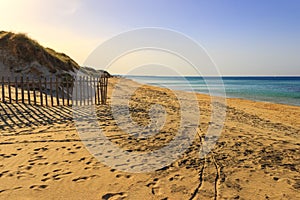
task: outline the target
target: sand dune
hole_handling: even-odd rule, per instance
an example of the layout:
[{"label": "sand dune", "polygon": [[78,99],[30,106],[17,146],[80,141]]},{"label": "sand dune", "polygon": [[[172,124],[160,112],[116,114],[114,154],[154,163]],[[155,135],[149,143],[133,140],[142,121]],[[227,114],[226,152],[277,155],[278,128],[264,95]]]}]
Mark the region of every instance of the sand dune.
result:
[{"label": "sand dune", "polygon": [[[204,158],[199,158],[199,152],[210,122],[211,107],[208,95],[197,95],[200,108],[200,123],[193,143],[181,157],[163,168],[147,173],[130,173],[117,170],[98,161],[88,150],[78,134],[73,117],[73,112],[78,112],[83,117],[89,115],[88,110],[74,110],[70,107],[44,107],[19,104],[6,104],[0,103],[0,136],[0,199],[150,199],[299,199],[300,183],[300,107],[259,102],[237,99],[228,99],[226,107],[226,119],[224,127],[214,149]],[[172,91],[165,89],[148,86],[143,86],[138,89],[132,97],[130,101],[132,120],[141,125],[146,125],[150,123],[149,109],[153,103],[158,103],[165,108],[167,115],[166,122],[160,131],[151,137],[139,138],[131,136],[118,127],[112,113],[110,104],[96,107],[99,125],[111,142],[123,149],[134,152],[148,152],[161,148],[175,137],[180,121],[180,107]],[[118,79],[111,78],[109,90],[111,92]],[[137,83],[127,80],[127,88],[120,88],[125,90]],[[112,152],[101,152],[108,157],[114,157]]]}]

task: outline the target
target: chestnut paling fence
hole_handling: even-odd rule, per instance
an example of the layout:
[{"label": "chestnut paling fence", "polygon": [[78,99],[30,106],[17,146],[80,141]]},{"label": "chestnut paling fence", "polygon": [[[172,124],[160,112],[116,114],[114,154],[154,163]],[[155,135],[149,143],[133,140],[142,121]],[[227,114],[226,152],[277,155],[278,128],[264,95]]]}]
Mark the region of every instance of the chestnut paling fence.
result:
[{"label": "chestnut paling fence", "polygon": [[107,93],[108,77],[104,76],[95,77],[87,76],[70,77],[66,78],[52,77],[43,77],[35,78],[22,76],[20,77],[2,77],[0,80],[0,100],[4,103],[20,103],[33,105],[50,106],[57,106],[64,105],[68,106],[73,105],[95,105],[106,104],[107,100]]}]

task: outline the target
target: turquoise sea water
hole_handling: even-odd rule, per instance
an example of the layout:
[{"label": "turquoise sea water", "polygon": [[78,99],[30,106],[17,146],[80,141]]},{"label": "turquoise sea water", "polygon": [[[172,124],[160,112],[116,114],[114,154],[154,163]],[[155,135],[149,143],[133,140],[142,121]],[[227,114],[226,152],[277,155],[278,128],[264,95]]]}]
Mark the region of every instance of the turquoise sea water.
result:
[{"label": "turquoise sea water", "polygon": [[[294,77],[222,77],[221,81],[216,81],[219,79],[212,77],[205,77],[205,80],[201,77],[173,77],[151,76],[125,76],[138,82],[162,87],[167,87],[171,89],[187,91],[192,91],[200,93],[208,93],[213,91],[217,94],[220,89],[225,88],[227,98],[228,97],[241,98],[253,100],[258,101],[262,101],[294,105],[300,106],[300,76]],[[209,83],[209,90],[206,83],[210,82]]]}]

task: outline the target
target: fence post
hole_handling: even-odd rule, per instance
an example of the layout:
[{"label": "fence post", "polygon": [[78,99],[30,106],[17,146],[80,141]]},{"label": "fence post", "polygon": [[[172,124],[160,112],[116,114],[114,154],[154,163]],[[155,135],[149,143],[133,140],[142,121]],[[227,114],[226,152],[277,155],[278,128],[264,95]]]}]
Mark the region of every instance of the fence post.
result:
[{"label": "fence post", "polygon": [[89,84],[90,82],[89,86],[90,98],[91,105],[93,105],[93,89],[92,91],[93,87],[92,76],[88,77],[90,78]]},{"label": "fence post", "polygon": [[80,75],[79,85],[80,99],[80,107],[82,104],[82,98],[83,100],[82,95],[82,78]]},{"label": "fence post", "polygon": [[107,93],[108,81],[108,77],[105,77],[105,100],[104,104],[108,103],[107,102]]},{"label": "fence post", "polygon": [[101,105],[103,105],[104,101],[104,89],[103,91],[104,85],[104,79],[102,75],[101,78],[100,88],[101,96]]},{"label": "fence post", "polygon": [[106,104],[105,103],[105,77],[102,77],[102,105]]},{"label": "fence post", "polygon": [[86,92],[85,88],[86,80],[85,81],[86,77],[84,75],[83,77],[83,83],[82,87],[83,97],[83,104],[86,105]]},{"label": "fence post", "polygon": [[103,100],[102,105],[106,104],[105,103],[106,94],[105,93],[106,79],[107,78],[103,77],[103,88],[102,86],[103,94]]},{"label": "fence post", "polygon": [[53,87],[52,83],[53,85],[52,78],[51,76],[50,79],[50,94],[51,104],[52,108],[54,103],[53,100]]},{"label": "fence post", "polygon": [[42,88],[42,83],[41,82],[42,78],[41,76],[39,80],[39,84],[40,98],[40,103],[42,107],[43,105],[43,101]]},{"label": "fence post", "polygon": [[24,96],[24,78],[22,75],[21,80],[21,91],[22,103],[24,104],[25,103]]},{"label": "fence post", "polygon": [[36,81],[35,79],[32,80],[33,86],[33,95],[34,101],[34,105],[37,105],[36,92],[36,84],[37,86]]},{"label": "fence post", "polygon": [[101,77],[97,78],[97,95],[98,93],[97,97],[98,95],[98,102],[97,103],[99,106],[100,102],[100,78]]},{"label": "fence post", "polygon": [[11,90],[11,84],[10,77],[8,77],[8,91],[9,99],[9,103],[12,103]]},{"label": "fence post", "polygon": [[65,82],[64,79],[61,79],[61,84],[62,98],[62,104],[65,105],[65,100],[64,87]]},{"label": "fence post", "polygon": [[56,96],[57,106],[61,105],[60,104],[59,97],[58,91],[59,92],[58,82],[58,78],[56,77],[55,81],[56,80],[55,82],[56,86]]},{"label": "fence post", "polygon": [[2,84],[1,82],[2,88],[2,100],[4,104],[5,102],[5,90],[4,81],[4,77],[2,77]]},{"label": "fence post", "polygon": [[28,104],[31,105],[30,91],[30,86],[29,79],[28,75],[26,79],[27,85],[27,92],[28,100]]},{"label": "fence post", "polygon": [[45,92],[44,90],[45,96],[45,103],[47,107],[48,105],[48,101],[47,88],[47,77],[45,77],[44,80],[44,86],[45,90],[44,88]]},{"label": "fence post", "polygon": [[100,87],[100,103],[98,104],[102,104],[102,96],[103,98],[102,89],[102,76],[100,76],[99,81],[100,79],[99,83]]},{"label": "fence post", "polygon": [[[74,77],[74,86],[73,90],[75,90],[75,104],[77,107],[78,103],[78,77],[76,77],[78,76]],[[72,102],[74,105],[74,99],[73,97],[73,102]]]},{"label": "fence post", "polygon": [[70,99],[69,90],[70,92],[69,87],[69,79],[67,76],[66,80],[66,84],[67,98],[67,105],[70,106]]},{"label": "fence post", "polygon": [[86,83],[87,89],[86,87],[87,93],[87,105],[89,105],[89,97],[90,99],[89,95],[90,97],[89,92],[89,76],[87,76],[86,79]]},{"label": "fence post", "polygon": [[94,77],[90,76],[90,83],[89,87],[90,91],[90,97],[91,105],[93,105],[93,78]]},{"label": "fence post", "polygon": [[[95,77],[93,77],[93,83],[92,94],[95,95],[94,100],[92,101],[96,101],[95,102],[95,106],[96,104],[97,99],[96,90]],[[93,102],[93,103],[94,103],[94,102]]]},{"label": "fence post", "polygon": [[16,103],[18,103],[18,79],[19,78],[15,77],[15,91]]}]

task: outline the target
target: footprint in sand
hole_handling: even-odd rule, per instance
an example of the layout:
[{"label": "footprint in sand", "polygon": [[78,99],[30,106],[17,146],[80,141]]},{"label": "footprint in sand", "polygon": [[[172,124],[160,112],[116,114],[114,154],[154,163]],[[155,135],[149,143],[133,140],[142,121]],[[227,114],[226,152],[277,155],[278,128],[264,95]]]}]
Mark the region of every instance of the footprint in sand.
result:
[{"label": "footprint in sand", "polygon": [[73,179],[72,181],[75,182],[79,182],[77,183],[82,182],[93,178],[100,177],[97,175],[92,175],[90,176],[81,176]]},{"label": "footprint in sand", "polygon": [[160,189],[159,185],[158,187],[159,181],[159,179],[158,178],[154,178],[152,182],[148,183],[146,186],[150,188],[151,188],[151,193],[154,195],[159,195],[161,194]]},{"label": "footprint in sand", "polygon": [[[50,163],[46,162],[42,162],[40,163],[36,164],[38,165],[48,165]],[[33,162],[33,164],[34,164],[34,163]]]},{"label": "footprint in sand", "polygon": [[120,193],[108,193],[102,196],[102,200],[115,200],[119,199],[117,200],[125,199],[127,197],[126,193],[122,192],[118,192]]},{"label": "footprint in sand", "polygon": [[33,185],[29,187],[30,189],[39,190],[44,189],[48,187],[48,185]]},{"label": "footprint in sand", "polygon": [[16,171],[15,175],[16,174],[17,175],[17,179],[26,179],[33,178],[36,176],[32,173],[31,173],[24,171]]},{"label": "footprint in sand", "polygon": [[1,157],[6,158],[10,158],[18,155],[14,153],[9,155],[5,154],[0,154]]},{"label": "footprint in sand", "polygon": [[9,170],[5,170],[7,171],[4,171],[0,173],[0,177],[1,177],[6,174],[9,173]]},{"label": "footprint in sand", "polygon": [[83,157],[79,159],[79,163],[81,161],[83,161],[87,158],[85,157]]},{"label": "footprint in sand", "polygon": [[82,181],[84,181],[88,179],[88,177],[86,176],[83,176],[75,178],[71,181],[77,182]]},{"label": "footprint in sand", "polygon": [[[51,173],[46,173],[42,175],[46,178],[41,179],[41,181],[45,182],[51,180],[58,181],[56,180],[61,180],[65,176],[73,173],[70,171],[65,172],[61,172],[63,170],[62,169],[57,169],[53,170],[53,173],[55,173],[57,174],[52,175],[51,176],[52,172]],[[57,173],[58,172],[60,172],[62,173]]]},{"label": "footprint in sand", "polygon": [[42,148],[37,148],[33,150],[35,151],[47,151],[49,149],[45,147],[40,147]]},{"label": "footprint in sand", "polygon": [[29,170],[33,167],[29,165],[30,166],[26,166],[26,168],[24,169]]},{"label": "footprint in sand", "polygon": [[171,181],[182,180],[183,178],[181,175],[177,174],[176,174],[168,179],[170,180],[168,181]]},{"label": "footprint in sand", "polygon": [[45,182],[51,179],[49,178],[43,178],[45,179],[41,179],[41,181]]},{"label": "footprint in sand", "polygon": [[24,188],[20,186],[18,187],[12,188],[12,190],[18,190]]},{"label": "footprint in sand", "polygon": [[42,156],[36,156],[32,159],[28,160],[29,163],[41,160],[45,160],[47,159]]},{"label": "footprint in sand", "polygon": [[86,165],[88,165],[92,163],[93,162],[90,161],[86,162]]},{"label": "footprint in sand", "polygon": [[0,194],[6,191],[7,190],[0,190]]},{"label": "footprint in sand", "polygon": [[123,177],[129,179],[127,178],[131,178],[131,175],[119,174],[118,175],[117,173],[116,178],[122,178]]}]

